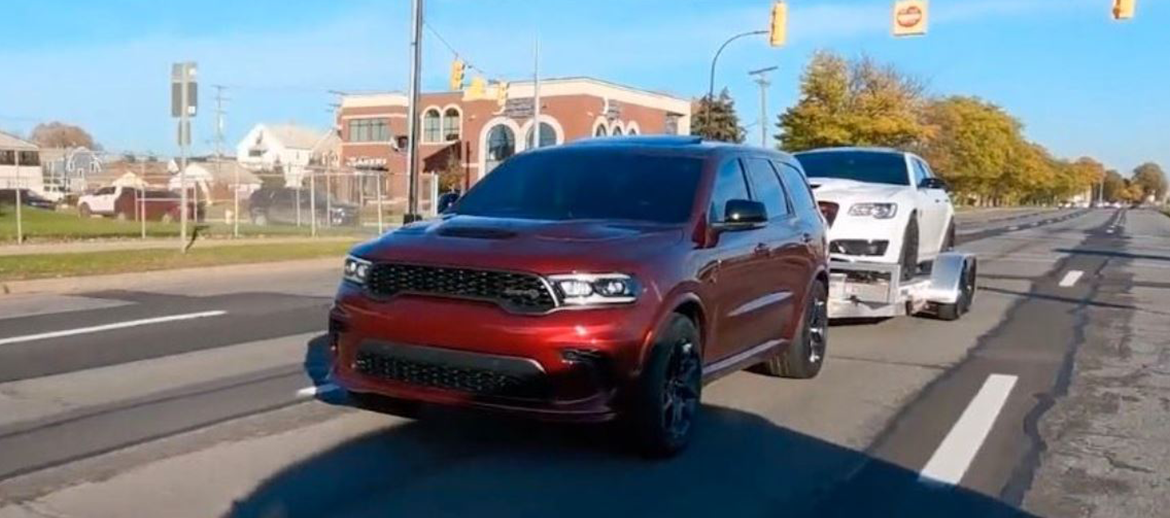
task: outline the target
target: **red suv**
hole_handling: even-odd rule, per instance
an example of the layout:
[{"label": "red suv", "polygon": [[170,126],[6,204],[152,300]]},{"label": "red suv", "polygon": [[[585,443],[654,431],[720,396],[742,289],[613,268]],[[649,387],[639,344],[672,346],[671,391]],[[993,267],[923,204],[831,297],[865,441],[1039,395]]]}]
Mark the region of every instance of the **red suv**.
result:
[{"label": "red suv", "polygon": [[645,454],[671,455],[686,445],[695,421],[703,383],[754,364],[770,375],[809,379],[820,371],[826,350],[828,269],[825,226],[799,163],[789,155],[758,148],[708,143],[692,137],[629,137],[592,140],[525,153],[507,160],[478,183],[441,218],[410,225],[352,249],[330,317],[330,334],[335,357],[332,375],[360,407],[380,409],[424,402],[507,411],[550,420],[597,421],[622,417]]}]

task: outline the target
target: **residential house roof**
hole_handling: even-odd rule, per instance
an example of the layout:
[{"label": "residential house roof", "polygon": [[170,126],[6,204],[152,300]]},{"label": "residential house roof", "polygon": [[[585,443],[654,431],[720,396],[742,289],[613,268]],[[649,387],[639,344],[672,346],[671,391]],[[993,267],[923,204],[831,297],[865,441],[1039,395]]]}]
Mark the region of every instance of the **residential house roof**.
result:
[{"label": "residential house roof", "polygon": [[33,143],[4,132],[0,132],[0,149],[13,150],[37,150],[39,149],[37,145]]},{"label": "residential house roof", "polygon": [[326,137],[327,131],[291,124],[263,124],[264,128],[268,131],[269,135],[277,140],[287,148],[294,149],[311,150]]}]

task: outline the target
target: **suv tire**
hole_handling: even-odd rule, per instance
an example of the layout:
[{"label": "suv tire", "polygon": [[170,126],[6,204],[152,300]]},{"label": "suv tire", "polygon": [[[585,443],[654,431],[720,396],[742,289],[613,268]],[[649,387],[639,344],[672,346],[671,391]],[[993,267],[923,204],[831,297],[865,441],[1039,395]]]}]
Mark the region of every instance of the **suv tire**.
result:
[{"label": "suv tire", "polygon": [[818,375],[824,363],[828,336],[827,289],[822,281],[815,281],[809,292],[801,319],[800,326],[795,333],[793,341],[786,347],[762,364],[765,373],[772,376],[796,379],[809,379]]},{"label": "suv tire", "polygon": [[268,223],[268,219],[266,215],[262,212],[254,212],[251,216],[252,224],[259,226],[266,226]]},{"label": "suv tire", "polygon": [[88,204],[82,203],[79,208],[79,217],[84,218],[88,218],[92,217],[92,212]]},{"label": "suv tire", "polygon": [[649,354],[645,367],[633,386],[628,413],[624,416],[640,453],[647,457],[660,458],[673,456],[684,449],[690,440],[699,410],[702,385],[701,343],[697,325],[690,319],[676,312],[663,326]]},{"label": "suv tire", "polygon": [[956,229],[953,221],[948,224],[948,225],[943,245],[941,249],[942,252],[948,252],[954,250],[956,242]]}]

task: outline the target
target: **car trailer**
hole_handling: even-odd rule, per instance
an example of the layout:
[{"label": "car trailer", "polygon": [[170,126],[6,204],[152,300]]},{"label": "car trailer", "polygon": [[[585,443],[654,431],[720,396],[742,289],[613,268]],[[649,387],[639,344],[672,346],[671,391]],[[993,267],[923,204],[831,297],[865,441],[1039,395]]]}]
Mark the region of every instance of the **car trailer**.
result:
[{"label": "car trailer", "polygon": [[977,259],[972,253],[944,252],[937,257],[926,272],[907,280],[902,280],[902,265],[859,262],[832,261],[830,265],[829,319],[868,318],[883,318],[907,315],[928,314],[943,320],[956,320],[969,310],[974,301],[976,289]]}]

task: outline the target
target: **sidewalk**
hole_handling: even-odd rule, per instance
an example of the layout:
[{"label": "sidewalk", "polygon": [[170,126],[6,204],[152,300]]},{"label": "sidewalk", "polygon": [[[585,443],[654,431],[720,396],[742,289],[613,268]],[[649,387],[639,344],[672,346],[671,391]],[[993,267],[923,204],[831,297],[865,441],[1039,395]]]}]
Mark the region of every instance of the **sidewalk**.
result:
[{"label": "sidewalk", "polygon": [[[9,256],[35,254],[46,254],[133,250],[161,249],[170,248],[179,249],[179,242],[178,238],[164,239],[152,239],[102,240],[50,243],[10,244],[0,245],[0,256]],[[287,244],[354,241],[355,237],[302,237],[244,238],[237,239],[223,238],[198,239],[191,248],[230,246],[242,246],[258,244]]]}]

